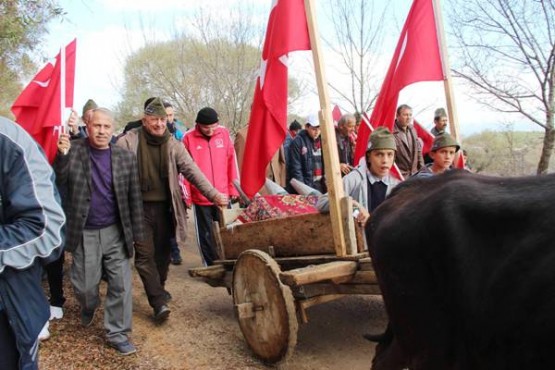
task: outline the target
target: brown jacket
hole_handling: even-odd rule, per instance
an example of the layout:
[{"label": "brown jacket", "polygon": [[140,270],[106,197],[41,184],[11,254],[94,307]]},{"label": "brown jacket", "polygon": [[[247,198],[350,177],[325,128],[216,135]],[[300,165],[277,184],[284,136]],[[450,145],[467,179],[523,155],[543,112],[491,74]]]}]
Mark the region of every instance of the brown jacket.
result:
[{"label": "brown jacket", "polygon": [[[424,166],[424,161],[422,153],[422,146],[418,138],[416,131],[412,125],[407,126],[407,134],[405,137],[396,120],[393,130],[393,134],[395,139],[397,149],[395,157],[395,161],[404,178],[406,179],[417,172],[418,170]],[[408,136],[409,143],[404,139]]]},{"label": "brown jacket", "polygon": [[[187,233],[187,222],[186,207],[182,199],[178,175],[181,173],[191,184],[195,185],[200,192],[210,200],[214,201],[218,192],[209,182],[194,162],[182,143],[178,141],[172,136],[169,141],[168,145],[169,165],[168,177],[171,200],[176,227],[176,238],[177,242],[185,242]],[[128,132],[117,141],[117,145],[132,151],[136,155],[139,141],[138,134],[142,127]]]},{"label": "brown jacket", "polygon": [[[283,146],[280,146],[279,150],[275,153],[266,169],[266,178],[270,179],[279,185],[285,188],[286,180],[286,175],[285,158]],[[248,125],[237,132],[234,143],[239,169],[239,173],[241,173],[242,166],[245,149]],[[267,193],[264,186],[260,193]]]}]

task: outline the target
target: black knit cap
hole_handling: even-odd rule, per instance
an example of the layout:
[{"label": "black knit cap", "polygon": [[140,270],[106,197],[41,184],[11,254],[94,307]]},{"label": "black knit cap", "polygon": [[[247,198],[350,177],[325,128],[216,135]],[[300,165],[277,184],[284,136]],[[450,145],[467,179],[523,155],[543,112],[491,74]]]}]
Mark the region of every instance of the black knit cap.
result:
[{"label": "black knit cap", "polygon": [[212,108],[208,107],[203,107],[198,113],[195,122],[199,124],[208,125],[210,125],[218,122],[219,120],[217,112]]}]

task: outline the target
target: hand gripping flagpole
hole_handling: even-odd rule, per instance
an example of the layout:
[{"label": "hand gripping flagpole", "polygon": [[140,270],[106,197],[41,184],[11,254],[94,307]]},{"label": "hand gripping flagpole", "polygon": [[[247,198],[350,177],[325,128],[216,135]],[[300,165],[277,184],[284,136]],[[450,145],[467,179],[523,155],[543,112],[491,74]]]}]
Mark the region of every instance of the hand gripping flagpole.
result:
[{"label": "hand gripping flagpole", "polygon": [[[66,49],[65,45],[62,45],[60,53],[60,64],[61,68],[60,73],[60,115],[59,134],[68,132],[67,123],[64,119],[65,108],[66,104]],[[64,155],[67,154],[67,150],[64,148],[63,153]]]}]

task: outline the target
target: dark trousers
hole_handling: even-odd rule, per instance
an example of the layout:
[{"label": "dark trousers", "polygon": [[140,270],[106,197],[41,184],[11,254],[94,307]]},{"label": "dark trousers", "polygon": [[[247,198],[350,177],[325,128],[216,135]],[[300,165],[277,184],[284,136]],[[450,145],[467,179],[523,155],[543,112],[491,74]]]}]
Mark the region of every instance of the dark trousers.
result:
[{"label": "dark trousers", "polygon": [[65,259],[64,256],[64,252],[62,252],[59,258],[45,266],[46,271],[49,285],[50,299],[50,306],[63,307],[65,300],[63,289],[63,268]]},{"label": "dark trousers", "polygon": [[12,370],[16,370],[20,367],[18,366],[19,360],[19,353],[16,346],[16,340],[13,332],[9,324],[8,319],[4,311],[0,309],[0,369]]},{"label": "dark trousers", "polygon": [[135,243],[135,266],[143,283],[150,305],[155,308],[167,302],[164,286],[168,273],[170,261],[170,241],[174,228],[168,203],[163,202],[143,202],[144,216],[145,240]]},{"label": "dark trousers", "polygon": [[197,240],[201,254],[205,264],[208,266],[213,265],[213,262],[219,258],[213,238],[212,227],[213,221],[220,221],[218,208],[215,206],[204,206],[194,205]]},{"label": "dark trousers", "polygon": [[173,261],[182,259],[181,258],[180,249],[175,237],[172,237],[170,241],[171,251],[171,260]]}]

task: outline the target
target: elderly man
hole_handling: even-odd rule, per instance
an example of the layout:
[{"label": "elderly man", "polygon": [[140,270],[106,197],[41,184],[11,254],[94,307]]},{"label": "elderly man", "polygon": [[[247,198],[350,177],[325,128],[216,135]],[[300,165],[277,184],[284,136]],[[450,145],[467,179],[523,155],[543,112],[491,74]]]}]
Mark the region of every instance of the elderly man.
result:
[{"label": "elderly man", "polygon": [[404,178],[407,178],[415,173],[424,166],[424,162],[421,145],[415,129],[412,124],[412,108],[406,104],[402,104],[397,108],[396,117],[393,133],[396,143],[397,150],[396,154],[395,161]]},{"label": "elderly man", "polygon": [[57,259],[62,251],[62,228],[65,222],[65,217],[53,182],[54,174],[46,158],[33,139],[19,126],[6,118],[0,117],[0,354],[0,369],[20,369],[29,370],[38,369],[38,334],[49,319],[49,305],[41,285],[42,269],[41,265]]},{"label": "elderly man", "polygon": [[340,169],[343,176],[347,175],[354,167],[354,149],[352,144],[351,135],[355,132],[356,124],[356,117],[352,114],[343,114],[339,120],[335,130],[337,143],[338,153],[340,164]]},{"label": "elderly man", "polygon": [[320,133],[320,123],[316,114],[308,117],[304,129],[294,139],[289,148],[289,161],[287,164],[287,190],[291,193],[297,193],[291,184],[291,180],[294,178],[306,185],[317,190],[322,193],[326,192],[326,186],[324,176],[324,170],[321,146]]},{"label": "elderly man", "polygon": [[131,266],[130,259],[133,255],[134,244],[143,239],[143,213],[136,161],[134,154],[110,143],[114,129],[114,117],[108,109],[96,108],[87,121],[88,138],[70,141],[69,135],[61,134],[58,146],[58,152],[54,164],[58,185],[67,189],[67,200],[64,205],[68,219],[68,233],[66,249],[73,254],[73,262],[70,275],[70,279],[81,307],[81,324],[86,327],[90,326],[94,318],[96,309],[100,302],[98,289],[103,270],[107,278],[108,288],[105,303],[104,323],[108,344],[116,349],[121,355],[129,355],[137,351],[128,338],[132,321]]},{"label": "elderly man", "polygon": [[180,173],[208,199],[216,205],[227,205],[228,198],[213,187],[195,164],[184,146],[172,136],[167,127],[167,114],[161,98],[155,98],[145,107],[142,127],[130,131],[119,139],[117,144],[138,154],[139,178],[143,198],[144,214],[144,223],[146,231],[146,240],[136,244],[136,253],[135,264],[145,288],[150,305],[154,308],[154,316],[159,322],[168,318],[170,310],[167,304],[171,297],[164,287],[167,278],[170,261],[170,239],[174,234],[178,243],[185,242],[187,225],[186,208],[181,197],[181,190],[178,176]]},{"label": "elderly man", "polygon": [[68,120],[69,133],[71,139],[76,139],[80,138],[87,137],[87,133],[85,129],[88,122],[92,116],[92,111],[98,107],[95,101],[89,98],[83,107],[81,119],[85,126],[78,125],[78,115],[77,111],[73,110]]}]

